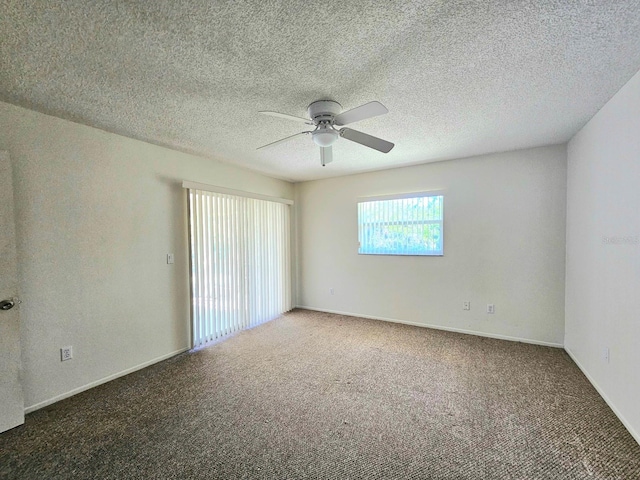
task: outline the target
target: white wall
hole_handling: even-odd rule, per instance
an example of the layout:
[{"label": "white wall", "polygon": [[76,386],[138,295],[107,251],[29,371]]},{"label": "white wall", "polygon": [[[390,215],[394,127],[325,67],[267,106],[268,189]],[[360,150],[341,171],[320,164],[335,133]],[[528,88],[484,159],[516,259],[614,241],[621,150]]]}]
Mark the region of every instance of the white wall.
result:
[{"label": "white wall", "polygon": [[[292,184],[210,160],[170,150],[9,105],[0,102],[0,150],[9,150],[13,166],[21,298],[23,381],[26,407],[32,407],[110,376],[189,347],[188,269],[186,223],[186,197],[179,183],[184,179],[293,199]],[[59,347],[73,345],[74,360],[60,363]],[[167,252],[175,252],[175,265],[166,265]]]},{"label": "white wall", "polygon": [[[566,348],[640,443],[640,306],[640,74],[638,73],[603,107],[568,144],[568,206],[567,227]],[[607,346],[610,350],[610,361],[606,362],[603,352]]]},{"label": "white wall", "polygon": [[[564,146],[554,146],[443,162],[296,184],[296,200],[298,205],[299,289],[298,306],[375,317],[558,345],[563,345],[564,319],[566,177],[566,151]],[[357,255],[357,197],[445,189],[445,257],[410,257]],[[490,315],[485,313],[487,303],[495,303],[497,313]],[[471,311],[463,311],[461,303],[471,300]]]}]

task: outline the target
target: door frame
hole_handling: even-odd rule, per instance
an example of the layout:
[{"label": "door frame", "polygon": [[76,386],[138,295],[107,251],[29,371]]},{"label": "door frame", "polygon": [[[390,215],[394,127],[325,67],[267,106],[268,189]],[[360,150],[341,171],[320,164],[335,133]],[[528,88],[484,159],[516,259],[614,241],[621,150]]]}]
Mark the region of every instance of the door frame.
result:
[{"label": "door frame", "polygon": [[0,150],[0,181],[3,185],[0,189],[0,267],[2,271],[0,281],[0,301],[7,300],[13,300],[13,306],[6,310],[0,310],[0,373],[0,429],[0,433],[15,427],[24,423],[24,399],[21,378],[21,357],[19,292],[18,267],[12,169],[11,159],[8,152]]}]

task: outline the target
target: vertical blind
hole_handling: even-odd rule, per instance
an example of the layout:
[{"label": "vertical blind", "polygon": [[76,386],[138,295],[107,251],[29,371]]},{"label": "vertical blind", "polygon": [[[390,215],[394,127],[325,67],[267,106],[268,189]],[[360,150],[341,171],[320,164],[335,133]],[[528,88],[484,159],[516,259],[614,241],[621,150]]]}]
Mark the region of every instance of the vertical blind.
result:
[{"label": "vertical blind", "polygon": [[199,346],[225,335],[266,322],[291,309],[290,220],[290,208],[289,204],[241,196],[193,189],[189,189],[191,284],[193,347]]},{"label": "vertical blind", "polygon": [[380,255],[443,255],[443,196],[426,193],[400,195],[396,198],[372,199],[364,199],[358,202],[358,222],[359,254]]}]

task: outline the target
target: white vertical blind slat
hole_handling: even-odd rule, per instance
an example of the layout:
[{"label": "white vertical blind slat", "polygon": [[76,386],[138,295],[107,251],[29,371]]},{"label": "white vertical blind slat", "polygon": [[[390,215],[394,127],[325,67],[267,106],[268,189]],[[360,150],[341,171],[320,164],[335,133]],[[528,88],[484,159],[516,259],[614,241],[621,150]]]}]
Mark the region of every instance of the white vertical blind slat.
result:
[{"label": "white vertical blind slat", "polygon": [[233,283],[235,280],[235,273],[233,270],[233,246],[234,242],[233,233],[233,200],[227,195],[226,216],[225,214],[226,222],[227,236],[225,258],[225,264],[227,295],[227,303],[226,307],[227,311],[227,332],[228,334],[233,332],[234,319],[233,302]]},{"label": "white vertical blind slat", "polygon": [[[266,205],[268,221],[266,227],[267,225],[266,237],[268,244],[268,274],[267,281],[271,284],[275,284],[274,271],[273,272],[274,254],[275,254],[274,249],[275,242],[272,233],[272,227],[274,219],[273,216],[273,209],[270,204]],[[267,292],[267,302],[268,300],[267,315],[269,316],[273,315],[274,310],[273,301],[274,294],[271,290]]]},{"label": "white vertical blind slat", "polygon": [[218,232],[216,248],[216,261],[215,270],[217,290],[218,292],[216,305],[216,309],[219,320],[219,336],[223,336],[225,327],[224,294],[224,286],[222,282],[223,276],[223,261],[222,263],[224,245],[223,214],[222,216],[223,202],[221,195],[215,195],[216,205],[215,211],[217,228]]},{"label": "white vertical blind slat", "polygon": [[201,195],[201,202],[200,202],[202,221],[200,227],[200,233],[202,244],[200,249],[203,268],[201,268],[201,283],[202,301],[200,302],[202,315],[200,322],[200,332],[203,344],[206,340],[206,322],[205,318],[207,313],[206,295],[207,291],[207,269],[206,265],[207,261],[206,226],[206,204],[207,200],[206,196]]},{"label": "white vertical blind slat", "polygon": [[241,327],[241,289],[240,285],[242,278],[242,269],[240,251],[241,247],[240,226],[240,214],[242,207],[242,199],[240,198],[235,201],[234,228],[235,241],[234,244],[234,268],[235,272],[234,279],[234,302],[235,326],[234,330],[238,331]]},{"label": "white vertical blind slat", "polygon": [[197,303],[199,320],[197,323],[197,331],[200,344],[201,344],[203,340],[202,323],[201,319],[203,315],[203,308],[202,301],[204,284],[203,273],[204,264],[203,257],[202,226],[202,203],[203,199],[201,194],[197,194],[197,214],[198,218],[197,223],[197,261],[199,266],[198,273],[198,291],[199,299]]},{"label": "white vertical blind slat", "polygon": [[231,258],[232,262],[231,269],[233,273],[233,280],[232,284],[233,290],[233,331],[237,331],[239,326],[239,285],[240,273],[238,265],[238,250],[239,234],[237,224],[239,212],[239,203],[238,199],[233,199],[233,215],[231,216],[233,241],[232,244],[232,256]]},{"label": "white vertical blind slat", "polygon": [[209,302],[210,296],[209,292],[210,286],[210,274],[209,261],[211,254],[209,234],[209,197],[203,195],[203,259],[205,268],[203,268],[204,303],[203,304],[204,312],[202,322],[202,335],[204,342],[209,341],[209,327],[208,329],[210,310]]},{"label": "white vertical blind slat", "polygon": [[[277,283],[276,281],[277,291],[275,296],[276,304],[275,311],[281,310],[283,306],[282,298],[283,296],[283,282],[284,278],[283,271],[284,266],[283,262],[276,262],[277,273]],[[282,258],[283,230],[276,228],[277,244],[277,259]],[[280,225],[283,224],[282,211],[276,207],[276,225]]]},{"label": "white vertical blind slat", "polygon": [[[192,228],[194,236],[192,238],[192,248],[193,266],[194,272],[192,278],[194,294],[199,291],[200,281],[200,264],[198,252],[198,244],[197,239],[199,224],[198,220],[199,214],[198,208],[199,196],[197,192],[193,192],[192,210],[193,216],[193,226]],[[194,318],[199,314],[199,305],[197,302],[197,296],[193,295],[192,301]],[[194,331],[193,333],[194,341],[200,341],[200,336],[197,330],[197,324],[194,324]]]},{"label": "white vertical blind slat", "polygon": [[229,280],[230,316],[230,332],[235,332],[237,320],[236,309],[236,282],[237,272],[235,267],[236,259],[236,246],[237,242],[235,228],[235,222],[237,201],[233,198],[230,198],[229,227],[229,239],[230,237],[228,262],[229,270]]},{"label": "white vertical blind slat", "polygon": [[241,325],[241,316],[240,311],[241,307],[240,294],[240,284],[242,271],[240,263],[240,240],[239,221],[241,206],[241,199],[235,199],[233,222],[234,222],[234,235],[235,239],[234,244],[234,264],[233,268],[234,272],[234,331],[239,330]]},{"label": "white vertical blind slat", "polygon": [[[197,288],[197,263],[195,259],[195,233],[196,229],[195,210],[195,191],[189,191],[189,207],[190,229],[189,233],[191,258],[191,265],[192,272],[191,279],[191,314],[195,319],[196,311],[195,313],[196,308],[195,297],[194,293]],[[194,328],[192,331],[192,343],[195,344],[197,336]]]},{"label": "white vertical blind slat", "polygon": [[253,199],[247,199],[247,275],[248,279],[247,308],[247,327],[251,327],[253,325],[252,321],[253,317],[255,297],[255,275],[250,275],[249,272],[253,272],[254,268],[254,261],[255,239],[253,226],[254,224],[254,204]]},{"label": "white vertical blind slat", "polygon": [[286,207],[282,209],[285,211],[286,241],[285,250],[283,254],[285,258],[286,267],[285,272],[286,285],[285,292],[285,304],[283,310],[288,311],[293,307],[292,302],[292,283],[291,279],[292,263],[290,254],[291,250],[291,209]]},{"label": "white vertical blind slat", "polygon": [[219,310],[217,306],[220,298],[218,290],[218,275],[216,267],[217,263],[217,258],[219,246],[218,231],[218,226],[216,217],[217,205],[217,198],[212,195],[210,196],[211,202],[211,222],[212,228],[211,243],[211,264],[210,268],[211,274],[211,283],[210,287],[211,291],[212,301],[211,305],[212,309],[212,319],[213,339],[217,338],[220,334],[220,325]]},{"label": "white vertical blind slat", "polygon": [[218,235],[217,235],[215,248],[216,248],[215,280],[217,293],[216,309],[219,325],[218,336],[224,335],[225,320],[224,311],[224,298],[223,285],[221,280],[223,277],[222,262],[223,240],[224,234],[222,226],[222,199],[220,195],[214,195],[216,205],[215,212],[216,217],[215,220],[217,227]]},{"label": "white vertical blind slat", "polygon": [[266,263],[266,248],[264,230],[264,216],[265,210],[264,205],[260,204],[259,207],[258,224],[259,228],[258,237],[260,240],[260,254],[259,252],[260,269],[257,273],[259,279],[258,294],[260,299],[257,316],[262,316],[265,309],[265,296],[262,288],[264,281],[264,274]]},{"label": "white vertical blind slat", "polygon": [[202,218],[201,227],[201,233],[202,243],[201,247],[202,261],[201,275],[202,293],[202,299],[201,304],[202,316],[200,324],[202,343],[206,343],[207,339],[207,332],[206,317],[208,313],[208,303],[207,298],[209,269],[208,266],[209,249],[207,243],[207,206],[208,200],[206,196],[201,195],[201,214]]},{"label": "white vertical blind slat", "polygon": [[265,231],[265,213],[266,209],[264,205],[260,203],[258,222],[259,226],[260,250],[259,259],[260,257],[260,271],[258,272],[260,283],[258,291],[260,296],[260,305],[257,314],[259,316],[263,316],[266,309],[265,293],[263,289],[264,281],[264,273],[266,269],[267,258],[266,257],[267,249]]},{"label": "white vertical blind slat", "polygon": [[223,230],[222,244],[224,249],[221,253],[222,269],[221,279],[223,288],[223,306],[222,306],[224,314],[224,335],[230,334],[229,289],[229,281],[230,273],[228,268],[229,254],[229,229],[228,225],[229,215],[229,205],[228,198],[224,195],[222,195],[222,206],[221,210]]}]

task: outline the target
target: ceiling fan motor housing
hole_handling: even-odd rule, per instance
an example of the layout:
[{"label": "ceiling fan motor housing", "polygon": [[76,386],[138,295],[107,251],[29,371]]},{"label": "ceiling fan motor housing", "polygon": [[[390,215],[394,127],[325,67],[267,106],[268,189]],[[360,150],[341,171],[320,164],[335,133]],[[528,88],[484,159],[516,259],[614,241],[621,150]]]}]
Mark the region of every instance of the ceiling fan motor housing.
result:
[{"label": "ceiling fan motor housing", "polygon": [[308,113],[309,117],[314,123],[316,125],[323,121],[328,121],[332,123],[333,118],[342,112],[342,106],[337,102],[329,100],[322,100],[311,103],[308,107]]},{"label": "ceiling fan motor housing", "polygon": [[342,111],[342,107],[338,102],[327,100],[322,100],[314,102],[308,106],[308,111],[309,117],[317,127],[311,134],[314,142],[321,147],[329,147],[336,141],[339,136],[339,132],[333,128],[333,118]]}]

